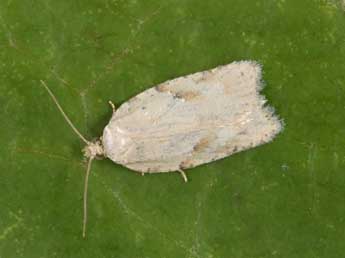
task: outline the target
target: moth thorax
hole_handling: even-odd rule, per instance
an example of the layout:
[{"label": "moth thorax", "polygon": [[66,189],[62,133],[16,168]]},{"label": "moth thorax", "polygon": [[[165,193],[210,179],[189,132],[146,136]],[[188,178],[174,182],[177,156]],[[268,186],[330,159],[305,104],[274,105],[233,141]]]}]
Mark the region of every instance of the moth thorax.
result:
[{"label": "moth thorax", "polygon": [[96,140],[95,142],[91,142],[86,146],[83,149],[84,156],[88,158],[101,157],[105,156],[104,155],[104,149],[102,144],[100,140]]}]

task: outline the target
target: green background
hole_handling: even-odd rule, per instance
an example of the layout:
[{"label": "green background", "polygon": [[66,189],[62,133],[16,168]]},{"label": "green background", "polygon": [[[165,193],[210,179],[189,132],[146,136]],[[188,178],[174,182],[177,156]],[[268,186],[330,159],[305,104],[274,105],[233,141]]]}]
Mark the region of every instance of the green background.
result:
[{"label": "green background", "polygon": [[[345,1],[293,0],[166,0],[58,0],[0,0],[0,258],[79,257],[140,257],[144,258],[195,257],[205,258],[218,257],[342,257],[345,252],[345,117]],[[89,219],[87,240],[81,238],[83,180],[85,165],[80,151],[83,145],[64,121],[38,80],[44,79],[81,132],[89,139],[100,136],[111,115],[108,99],[119,105],[138,93],[160,82],[234,61],[253,59],[263,64],[266,87],[263,92],[285,122],[286,128],[273,142],[188,171],[189,183],[185,184],[177,173],[140,176],[108,160],[94,161],[89,187]]]}]

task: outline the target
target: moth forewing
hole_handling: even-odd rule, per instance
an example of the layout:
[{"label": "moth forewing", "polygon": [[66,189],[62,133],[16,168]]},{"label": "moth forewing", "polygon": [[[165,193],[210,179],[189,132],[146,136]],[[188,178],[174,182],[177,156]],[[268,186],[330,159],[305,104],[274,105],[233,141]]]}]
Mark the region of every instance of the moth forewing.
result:
[{"label": "moth forewing", "polygon": [[127,167],[132,170],[144,173],[169,172],[193,167],[226,157],[232,154],[270,141],[282,128],[281,123],[270,107],[264,105],[266,100],[259,93],[262,87],[261,76],[261,66],[254,62],[243,61],[233,63],[213,69],[181,77],[162,83],[139,94],[119,107],[104,130],[103,137],[103,143],[105,155],[115,162]]}]

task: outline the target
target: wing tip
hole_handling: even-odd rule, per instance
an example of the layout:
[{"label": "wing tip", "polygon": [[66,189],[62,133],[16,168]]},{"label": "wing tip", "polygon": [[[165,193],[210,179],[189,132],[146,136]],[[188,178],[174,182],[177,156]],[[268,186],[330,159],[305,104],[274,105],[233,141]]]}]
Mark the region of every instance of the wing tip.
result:
[{"label": "wing tip", "polygon": [[[284,131],[286,123],[285,123],[284,119],[279,116],[276,111],[275,108],[269,105],[266,105],[262,107],[262,111],[266,114],[267,117],[269,117],[273,125],[274,129],[268,142],[272,141],[277,135]],[[260,96],[263,98],[264,98],[261,94]]]},{"label": "wing tip", "polygon": [[255,71],[257,76],[256,87],[256,92],[258,97],[263,104],[262,111],[266,114],[273,119],[273,123],[275,124],[276,129],[274,133],[272,135],[270,140],[268,141],[272,141],[275,137],[277,135],[284,131],[286,125],[285,120],[278,115],[275,108],[273,106],[269,105],[264,105],[267,101],[266,97],[260,93],[265,86],[267,85],[265,81],[263,79],[263,65],[259,62],[255,60],[242,60],[240,61],[236,61],[232,63],[240,64],[244,65],[243,64],[252,66],[256,71]]}]

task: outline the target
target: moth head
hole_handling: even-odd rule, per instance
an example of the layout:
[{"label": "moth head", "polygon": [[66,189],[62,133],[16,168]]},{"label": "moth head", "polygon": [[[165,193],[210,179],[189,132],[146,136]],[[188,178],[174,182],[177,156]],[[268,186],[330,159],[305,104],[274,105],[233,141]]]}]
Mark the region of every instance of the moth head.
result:
[{"label": "moth head", "polygon": [[82,151],[84,155],[87,159],[93,158],[97,158],[99,159],[104,157],[104,149],[102,143],[103,142],[99,139],[97,139],[97,140],[93,142],[89,142],[83,149]]}]

